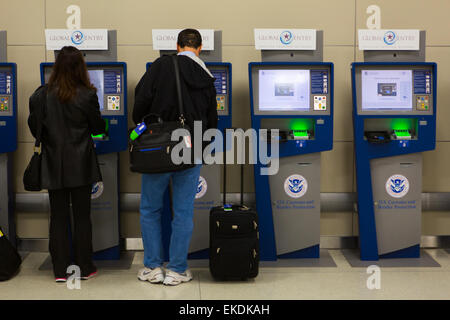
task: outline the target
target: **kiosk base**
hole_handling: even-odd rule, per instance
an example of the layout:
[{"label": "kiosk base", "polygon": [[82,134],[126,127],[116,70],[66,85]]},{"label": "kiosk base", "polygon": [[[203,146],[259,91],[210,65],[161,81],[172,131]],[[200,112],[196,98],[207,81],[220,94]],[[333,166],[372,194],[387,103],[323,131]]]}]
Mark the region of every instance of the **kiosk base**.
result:
[{"label": "kiosk base", "polygon": [[320,227],[320,173],[321,153],[312,153],[310,154],[300,155],[280,158],[279,170],[277,174],[269,177],[270,191],[270,198],[272,202],[272,209],[275,233],[275,238],[278,258],[304,258],[319,257]]},{"label": "kiosk base", "polygon": [[196,199],[194,203],[194,214],[193,218],[194,226],[189,251],[191,259],[197,257],[203,259],[208,257],[207,249],[209,248],[209,216],[211,208],[221,204],[220,193],[220,176],[221,166],[217,164],[212,164],[210,165],[203,165],[200,172],[199,186],[198,184]]},{"label": "kiosk base", "polygon": [[421,221],[422,165],[422,155],[421,153],[374,159],[370,161],[372,179],[373,199],[374,203],[378,254],[382,257],[418,257],[419,253],[418,245],[421,239]]},{"label": "kiosk base", "polygon": [[11,243],[16,247],[16,233],[14,211],[14,198],[12,190],[11,172],[12,168],[12,155],[8,153],[0,154],[0,184],[4,187],[0,189],[0,227],[2,228],[3,232],[8,238]]},{"label": "kiosk base", "polygon": [[283,259],[301,259],[316,258],[320,258],[320,245],[316,245],[308,248],[285,254],[279,255],[278,258]]},{"label": "kiosk base", "polygon": [[110,153],[104,154],[98,156],[99,165],[102,173],[103,183],[95,185],[92,192],[91,213],[94,258],[105,260],[120,259],[119,226],[119,196],[118,177],[119,153]]}]

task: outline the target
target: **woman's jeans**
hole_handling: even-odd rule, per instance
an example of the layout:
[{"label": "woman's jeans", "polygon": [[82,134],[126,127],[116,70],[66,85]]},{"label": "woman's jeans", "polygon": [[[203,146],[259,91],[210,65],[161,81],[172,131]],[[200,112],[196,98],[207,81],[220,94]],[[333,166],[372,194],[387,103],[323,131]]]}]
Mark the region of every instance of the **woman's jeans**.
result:
[{"label": "woman's jeans", "polygon": [[168,269],[180,273],[185,272],[188,267],[187,262],[187,258],[193,227],[193,216],[194,202],[200,174],[201,165],[196,165],[195,167],[180,171],[157,174],[142,174],[142,187],[140,209],[140,217],[141,227],[144,249],[144,266],[149,268],[162,267],[164,260],[161,224],[161,217],[164,203],[164,195],[169,185],[170,180],[172,180],[172,199],[173,219],[171,224],[172,228],[172,233],[170,239]]}]

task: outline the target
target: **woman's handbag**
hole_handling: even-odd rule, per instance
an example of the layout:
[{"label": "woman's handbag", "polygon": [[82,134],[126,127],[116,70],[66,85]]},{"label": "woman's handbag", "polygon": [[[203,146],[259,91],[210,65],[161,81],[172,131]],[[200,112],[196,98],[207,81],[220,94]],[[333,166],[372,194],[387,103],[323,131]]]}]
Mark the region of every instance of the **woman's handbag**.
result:
[{"label": "woman's handbag", "polygon": [[[186,125],[183,110],[183,105],[177,55],[172,56],[175,69],[175,73],[177,90],[179,113],[179,121],[163,122],[159,115],[151,114],[146,115],[142,121],[133,131],[137,132],[142,130],[142,133],[133,135],[130,141],[130,170],[134,172],[143,173],[162,173],[182,170],[194,167],[193,156],[189,157],[188,163],[181,162],[180,164],[174,163],[171,156],[173,148],[183,140],[187,148],[191,148],[191,154],[193,154],[190,139],[190,135],[181,137],[179,141],[172,141],[171,138],[173,130],[184,129],[190,134],[190,128]],[[145,122],[153,119],[157,118],[157,122]],[[182,150],[178,156],[183,159]]]},{"label": "woman's handbag", "polygon": [[45,93],[43,96],[45,97],[45,101],[42,102],[42,107],[39,113],[37,121],[36,139],[34,147],[34,153],[24,173],[23,179],[24,189],[27,191],[42,191],[41,182],[41,157],[42,159],[41,150],[41,139],[46,101],[46,90],[45,88]]}]

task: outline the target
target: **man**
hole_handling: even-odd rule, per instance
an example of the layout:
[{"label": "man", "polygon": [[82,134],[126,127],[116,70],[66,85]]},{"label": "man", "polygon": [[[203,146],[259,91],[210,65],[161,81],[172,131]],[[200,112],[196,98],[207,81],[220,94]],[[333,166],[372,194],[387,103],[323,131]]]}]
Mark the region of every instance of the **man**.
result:
[{"label": "man", "polygon": [[[140,210],[141,216],[141,229],[144,247],[144,268],[138,272],[138,279],[155,283],[163,283],[167,285],[175,285],[192,280],[192,275],[187,266],[187,256],[193,228],[193,208],[199,177],[201,165],[181,171],[158,174],[143,174]],[[214,85],[214,79],[199,56],[202,49],[202,41],[200,33],[193,29],[185,29],[179,33],[177,43],[178,61],[182,91],[183,107],[187,125],[193,130],[195,121],[201,121],[203,130],[217,127],[216,91]],[[153,63],[151,67],[144,75],[136,87],[133,120],[136,124],[140,123],[145,115],[152,113],[158,114],[165,121],[177,121],[179,116],[177,94],[173,61],[170,56],[162,56]],[[172,199],[173,216],[169,252],[169,262],[164,273],[163,264],[163,251],[161,231],[161,215],[163,207],[163,198],[171,179],[173,188]]]}]

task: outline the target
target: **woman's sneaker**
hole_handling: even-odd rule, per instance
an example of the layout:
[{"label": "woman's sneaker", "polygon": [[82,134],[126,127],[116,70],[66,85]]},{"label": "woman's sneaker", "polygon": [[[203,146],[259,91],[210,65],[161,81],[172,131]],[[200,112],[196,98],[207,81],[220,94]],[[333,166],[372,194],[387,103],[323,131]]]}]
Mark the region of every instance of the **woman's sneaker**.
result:
[{"label": "woman's sneaker", "polygon": [[55,280],[55,282],[60,283],[62,283],[67,282],[67,278],[65,277],[56,277]]},{"label": "woman's sneaker", "polygon": [[96,271],[94,271],[87,275],[81,276],[81,280],[87,280],[92,278],[96,276],[98,272]]},{"label": "woman's sneaker", "polygon": [[137,276],[139,280],[144,281],[148,281],[151,283],[162,283],[164,280],[164,274],[162,268],[160,267],[153,268],[153,269],[145,267],[145,268],[139,270],[138,274]]},{"label": "woman's sneaker", "polygon": [[166,285],[174,286],[184,282],[187,282],[192,280],[192,274],[190,270],[187,270],[183,273],[178,273],[171,270],[167,270],[165,279],[164,280],[163,284]]}]

